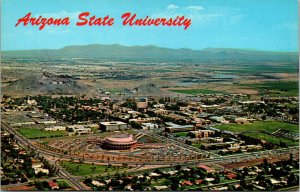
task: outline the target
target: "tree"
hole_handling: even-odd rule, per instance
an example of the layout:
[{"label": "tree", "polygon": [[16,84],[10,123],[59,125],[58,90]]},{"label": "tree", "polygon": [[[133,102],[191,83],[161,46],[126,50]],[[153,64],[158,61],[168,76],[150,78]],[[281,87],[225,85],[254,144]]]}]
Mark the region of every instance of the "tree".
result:
[{"label": "tree", "polygon": [[263,175],[259,174],[256,178],[255,180],[258,181],[264,181],[265,179],[265,177]]},{"label": "tree", "polygon": [[23,183],[28,181],[29,180],[24,177],[22,177],[20,182]]},{"label": "tree", "polygon": [[8,185],[10,183],[10,179],[6,178],[8,179],[1,179],[1,185]]},{"label": "tree", "polygon": [[96,169],[96,168],[94,163],[93,162],[91,167],[90,167],[92,172],[94,173]]},{"label": "tree", "polygon": [[80,164],[76,166],[76,170],[78,173],[79,170]]},{"label": "tree", "polygon": [[297,179],[294,173],[291,173],[287,178],[287,182],[289,186],[293,186],[295,183],[299,183],[297,181]]},{"label": "tree", "polygon": [[229,185],[227,191],[234,191],[236,189],[232,186],[234,185]]},{"label": "tree", "polygon": [[115,173],[115,177],[117,180],[121,179],[121,174],[118,172]]},{"label": "tree", "polygon": [[270,186],[269,184],[266,188],[267,191],[274,191],[274,187],[272,183]]},{"label": "tree", "polygon": [[240,181],[240,184],[242,188],[247,188],[247,186],[246,182],[244,178],[243,177]]},{"label": "tree", "polygon": [[265,158],[263,161],[264,166],[268,166],[268,160]]},{"label": "tree", "polygon": [[44,188],[42,184],[43,183],[39,181],[35,181],[34,183],[35,187],[39,190],[44,190]]},{"label": "tree", "polygon": [[217,173],[215,173],[215,180],[214,181],[215,183],[219,183],[220,181],[220,175]]},{"label": "tree", "polygon": [[91,178],[88,178],[84,180],[84,183],[87,184],[91,184],[92,180]]},{"label": "tree", "polygon": [[40,178],[46,174],[40,171],[36,174],[37,179],[38,178]]},{"label": "tree", "polygon": [[290,152],[290,157],[289,162],[292,164],[294,160],[293,154],[291,153]]},{"label": "tree", "polygon": [[181,165],[176,165],[175,169],[178,171],[181,170]]},{"label": "tree", "polygon": [[49,190],[50,187],[48,182],[46,181],[42,181],[42,184],[43,188],[48,188]]},{"label": "tree", "polygon": [[237,175],[236,179],[241,180],[242,179],[242,175],[239,173],[237,173]]},{"label": "tree", "polygon": [[280,145],[279,143],[280,147],[285,148],[287,148],[288,147],[286,143],[281,141],[280,140]]},{"label": "tree", "polygon": [[157,167],[154,171],[155,173],[160,174],[162,173]]},{"label": "tree", "polygon": [[128,176],[128,175],[126,171],[122,173],[121,176],[123,178],[129,177]]},{"label": "tree", "polygon": [[179,187],[179,184],[177,183],[173,183],[172,181],[171,187],[170,187],[172,191],[177,191]]}]

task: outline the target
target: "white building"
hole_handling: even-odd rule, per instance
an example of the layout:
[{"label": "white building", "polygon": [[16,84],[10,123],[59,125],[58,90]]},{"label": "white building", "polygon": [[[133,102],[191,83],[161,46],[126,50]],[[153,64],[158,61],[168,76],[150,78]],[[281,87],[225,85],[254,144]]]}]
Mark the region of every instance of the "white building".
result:
[{"label": "white building", "polygon": [[156,104],[152,106],[155,108],[164,108],[166,106],[163,104]]},{"label": "white building", "polygon": [[65,131],[66,129],[66,127],[64,126],[52,126],[54,127],[49,127],[43,129],[46,131]]},{"label": "white building", "polygon": [[36,174],[40,172],[44,173],[48,175],[49,174],[49,170],[47,169],[41,168],[37,167],[39,168],[33,168],[35,173]]},{"label": "white building", "polygon": [[37,119],[34,121],[38,124],[55,124],[58,122],[55,120],[51,120],[53,119],[48,120],[42,119]]},{"label": "white building", "polygon": [[119,121],[112,121],[110,122],[100,122],[100,129],[103,131],[115,131],[124,130],[129,128],[127,124],[128,123],[126,123]]},{"label": "white building", "polygon": [[89,132],[91,132],[91,128],[84,127],[83,125],[71,125],[67,126],[67,131],[75,134],[82,135],[80,134],[85,134]]},{"label": "white building", "polygon": [[229,123],[229,121],[225,120],[225,118],[221,116],[211,116],[209,119],[213,121],[215,121],[221,123]]}]

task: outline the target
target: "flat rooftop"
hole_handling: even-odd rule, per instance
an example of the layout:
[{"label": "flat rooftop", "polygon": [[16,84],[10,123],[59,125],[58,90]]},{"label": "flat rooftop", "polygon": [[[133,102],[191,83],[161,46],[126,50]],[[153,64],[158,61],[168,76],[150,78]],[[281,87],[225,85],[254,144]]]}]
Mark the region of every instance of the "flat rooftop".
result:
[{"label": "flat rooftop", "polygon": [[167,122],[165,123],[169,126],[166,128],[191,128],[195,126],[191,125],[179,125],[171,122]]},{"label": "flat rooftop", "polygon": [[101,125],[109,126],[110,125],[126,125],[126,123],[119,121],[112,121],[108,122],[100,122]]}]

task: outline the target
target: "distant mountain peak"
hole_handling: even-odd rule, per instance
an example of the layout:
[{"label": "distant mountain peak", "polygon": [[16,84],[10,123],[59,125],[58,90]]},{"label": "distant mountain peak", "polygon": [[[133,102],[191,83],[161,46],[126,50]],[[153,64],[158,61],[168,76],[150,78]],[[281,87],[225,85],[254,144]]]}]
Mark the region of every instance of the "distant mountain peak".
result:
[{"label": "distant mountain peak", "polygon": [[208,48],[201,50],[194,50],[186,48],[174,49],[159,47],[154,45],[138,46],[127,46],[116,44],[107,45],[99,44],[90,44],[88,45],[76,45],[66,46],[60,49],[48,50],[36,50],[14,51],[2,51],[4,59],[6,57],[47,58],[73,58],[102,59],[136,59],[140,60],[151,59],[174,60],[178,61],[182,60],[195,61],[209,61],[216,60],[224,61],[228,60],[233,61],[235,60],[240,61],[247,60],[278,61],[284,60],[285,61],[293,61],[298,60],[298,53],[288,52],[272,52],[253,50],[242,49],[226,48]]}]

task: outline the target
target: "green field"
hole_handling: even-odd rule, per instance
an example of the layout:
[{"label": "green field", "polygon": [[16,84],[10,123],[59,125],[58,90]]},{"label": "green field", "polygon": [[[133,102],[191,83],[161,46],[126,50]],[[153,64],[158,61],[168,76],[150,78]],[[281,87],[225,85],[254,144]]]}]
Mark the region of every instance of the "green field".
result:
[{"label": "green field", "polygon": [[113,94],[118,93],[122,92],[121,91],[120,89],[114,88],[116,89],[112,89],[106,90],[109,92]]},{"label": "green field", "polygon": [[288,145],[291,146],[295,145],[299,145],[299,142],[298,141],[294,141],[290,139],[279,137],[273,136],[268,134],[262,133],[245,133],[246,136],[248,136],[261,139],[272,143],[275,144],[280,144],[280,142],[284,142]]},{"label": "green field", "polygon": [[265,82],[261,84],[242,84],[240,85],[245,85],[258,89],[261,95],[267,94],[273,96],[298,96],[298,82],[296,81],[291,81],[287,82],[281,81],[275,81],[277,82],[271,81],[273,82]]},{"label": "green field", "polygon": [[151,187],[165,185],[167,180],[164,178],[159,178],[159,179],[151,181],[151,186],[150,184]]},{"label": "green field", "polygon": [[246,124],[231,124],[215,125],[214,127],[218,128],[222,130],[226,130],[236,132],[255,131],[266,131],[271,132],[276,130],[280,128],[283,129],[288,130],[292,132],[299,133],[298,125],[294,124],[287,123],[283,122],[275,121],[255,121],[257,122]]},{"label": "green field", "polygon": [[[95,175],[99,175],[105,173],[114,172],[118,172],[127,170],[129,168],[125,168],[116,166],[96,165],[82,163],[78,163],[65,161],[62,161],[61,165],[69,172],[74,175],[77,176],[82,176]],[[91,167],[95,167],[95,169],[93,172],[93,168]]]},{"label": "green field", "polygon": [[224,68],[216,69],[216,71],[220,71],[223,72],[225,71],[229,73],[236,74],[240,74],[257,75],[263,72],[264,73],[268,74],[281,73],[297,73],[298,69],[297,70],[297,65],[284,65],[280,66],[268,65],[249,65],[245,66],[239,65],[239,67],[235,67],[238,65],[234,64],[236,65],[228,65],[227,68]]},{"label": "green field", "polygon": [[[222,130],[226,130],[234,132],[238,132],[257,131],[261,131],[272,132],[277,130],[278,129],[284,129],[292,132],[299,133],[298,125],[283,122],[275,121],[256,121],[256,122],[248,124],[226,124],[213,126]],[[254,137],[262,139],[271,142],[275,144],[279,144],[281,142],[279,141],[285,142],[290,145],[297,145],[298,143],[299,142],[294,142],[290,139],[282,138],[277,137],[262,133],[245,133],[245,135]]]},{"label": "green field", "polygon": [[180,137],[178,136],[186,137],[187,137],[187,136],[189,132],[176,132],[178,133],[173,133],[174,135]]},{"label": "green field", "polygon": [[64,189],[71,188],[71,187],[68,182],[67,182],[64,180],[57,180],[57,184],[58,184],[60,189]]},{"label": "green field", "polygon": [[200,148],[201,147],[201,143],[194,143],[191,145],[197,148]]},{"label": "green field", "polygon": [[203,94],[217,94],[219,93],[220,94],[225,92],[218,91],[207,89],[183,89],[185,90],[181,89],[183,90],[171,90],[169,91],[180,93],[188,94],[192,95]]},{"label": "green field", "polygon": [[38,129],[22,128],[21,128],[18,130],[25,138],[30,139],[45,138],[54,137],[58,137],[66,135],[66,132],[64,131],[45,131]]}]

